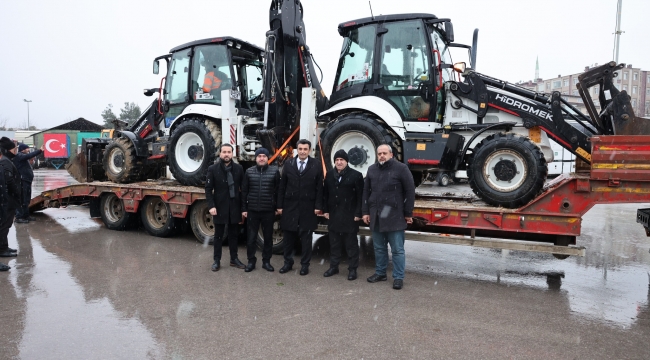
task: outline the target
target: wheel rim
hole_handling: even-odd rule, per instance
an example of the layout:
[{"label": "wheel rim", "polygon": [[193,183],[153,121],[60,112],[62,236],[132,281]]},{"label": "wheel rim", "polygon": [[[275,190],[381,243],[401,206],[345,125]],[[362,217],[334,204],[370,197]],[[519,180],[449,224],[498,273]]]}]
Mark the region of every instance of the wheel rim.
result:
[{"label": "wheel rim", "polygon": [[497,150],[487,158],[483,167],[483,174],[487,184],[496,191],[503,192],[509,192],[519,188],[526,179],[528,171],[525,159],[517,152],[509,150]]},{"label": "wheel rim", "polygon": [[111,152],[109,158],[109,168],[112,173],[117,174],[122,173],[125,159],[124,152],[119,148],[114,148]]},{"label": "wheel rim", "polygon": [[[281,221],[277,220],[273,222],[273,245],[277,245],[283,241],[283,234],[280,226],[280,222]],[[261,240],[263,244],[264,238],[261,226],[258,230],[258,236]]]},{"label": "wheel rim", "polygon": [[180,136],[175,146],[175,156],[177,164],[184,172],[191,173],[197,171],[201,166],[205,157],[205,146],[200,136],[193,132],[188,132]]},{"label": "wheel rim", "polygon": [[124,210],[122,202],[117,196],[113,195],[109,195],[109,197],[104,205],[104,213],[109,221],[112,223],[116,223],[121,220],[124,216]]},{"label": "wheel rim", "polygon": [[199,210],[200,211],[197,215],[197,225],[200,232],[206,236],[210,237],[215,235],[215,229],[212,216],[209,212],[209,210],[206,206]]},{"label": "wheel rim", "polygon": [[443,175],[441,178],[441,185],[443,186],[447,186],[449,183],[449,177],[447,175]]},{"label": "wheel rim", "polygon": [[337,138],[332,147],[331,152],[331,163],[334,164],[334,156],[337,151],[341,149],[345,150],[349,158],[349,166],[360,172],[365,176],[369,167],[376,162],[375,145],[368,135],[358,131],[351,131],[343,134]]},{"label": "wheel rim", "polygon": [[165,227],[168,221],[169,211],[167,205],[161,199],[157,199],[149,202],[146,211],[146,217],[149,224],[156,229],[160,229]]}]

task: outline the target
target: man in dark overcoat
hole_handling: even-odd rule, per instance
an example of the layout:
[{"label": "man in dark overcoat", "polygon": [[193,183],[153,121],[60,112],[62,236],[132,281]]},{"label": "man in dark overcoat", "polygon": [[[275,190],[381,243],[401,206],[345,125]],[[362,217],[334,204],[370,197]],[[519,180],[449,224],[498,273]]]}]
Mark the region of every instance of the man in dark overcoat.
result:
[{"label": "man in dark overcoat", "polygon": [[21,177],[21,194],[22,192],[21,206],[16,211],[16,223],[27,223],[31,221],[35,221],[35,218],[29,216],[29,206],[31,199],[31,192],[34,175],[33,169],[30,160],[43,153],[45,147],[43,144],[40,149],[35,151],[29,152],[29,147],[25,144],[22,143],[18,145],[18,150],[15,156],[12,160]]},{"label": "man in dark overcoat", "polygon": [[294,246],[296,241],[300,241],[302,246],[302,254],[300,275],[308,275],[312,251],[312,236],[318,225],[318,214],[322,213],[323,168],[320,162],[308,155],[312,145],[308,140],[302,139],[297,142],[298,157],[291,159],[285,163],[279,189],[278,200],[278,212],[282,214],[281,227],[283,231],[284,253],[284,266],[280,269],[280,273],[285,273],[291,270],[294,262]]},{"label": "man in dark overcoat", "polygon": [[[9,230],[13,224],[16,210],[21,204],[21,182],[20,175],[11,160],[14,157],[17,150],[15,143],[10,138],[2,137],[0,140],[0,150],[3,154],[0,158],[0,169],[3,173],[5,187],[4,191],[8,198],[6,202],[2,204],[5,208],[4,210],[5,214],[0,225],[0,257],[13,257],[17,256],[17,250],[8,247],[8,236]],[[0,267],[6,271],[9,268]]]},{"label": "man in dark overcoat", "polygon": [[323,274],[326,278],[338,273],[341,256],[342,245],[344,244],[349,258],[348,273],[348,280],[355,280],[357,276],[357,269],[359,262],[359,245],[357,235],[359,228],[358,222],[362,216],[361,212],[364,180],[362,174],[348,166],[348,156],[344,149],[339,149],[334,156],[334,169],[328,172],[325,178],[323,193],[324,217],[329,219],[328,226],[331,253],[329,269]]},{"label": "man in dark overcoat", "polygon": [[393,288],[399,291],[403,286],[405,259],[404,246],[405,236],[404,232],[408,224],[412,223],[412,215],[414,207],[415,193],[414,179],[407,165],[393,159],[392,148],[388,145],[380,145],[377,149],[377,156],[378,162],[370,166],[366,175],[363,193],[363,203],[362,207],[363,219],[366,224],[370,225],[375,253],[376,266],[375,273],[366,280],[371,283],[387,280],[386,271],[388,263],[388,243],[391,247],[393,266]]},{"label": "man in dark overcoat", "polygon": [[220,148],[219,160],[208,168],[205,189],[209,211],[212,216],[215,229],[214,243],[214,251],[212,271],[219,271],[222,252],[222,245],[225,228],[228,228],[228,242],[230,253],[230,265],[244,270],[245,266],[238,258],[238,248],[239,224],[243,222],[241,207],[241,190],[244,172],[242,166],[232,161],[233,155],[233,146],[229,144],[222,144]]}]

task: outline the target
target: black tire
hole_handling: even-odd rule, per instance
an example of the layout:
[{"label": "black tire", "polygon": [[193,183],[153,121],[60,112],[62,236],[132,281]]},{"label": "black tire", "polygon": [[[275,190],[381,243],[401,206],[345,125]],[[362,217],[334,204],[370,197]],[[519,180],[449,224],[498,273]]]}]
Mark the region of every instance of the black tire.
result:
[{"label": "black tire", "polygon": [[208,167],[214,163],[217,157],[217,150],[221,143],[221,131],[218,125],[211,120],[197,119],[190,118],[182,121],[172,132],[170,139],[170,151],[168,152],[169,166],[171,172],[176,180],[182,184],[188,186],[201,186],[205,181]]},{"label": "black tire", "polygon": [[137,218],[135,213],[130,213],[125,211],[123,201],[117,197],[114,193],[107,193],[101,196],[100,205],[100,216],[105,225],[108,229],[122,231],[132,226]]},{"label": "black tire", "polygon": [[118,138],[106,146],[103,161],[103,167],[107,176],[110,181],[118,183],[128,183],[140,180],[140,171],[142,168],[142,163],[137,160],[134,144],[127,138]]},{"label": "black tire", "polygon": [[470,185],[473,191],[488,204],[510,208],[517,208],[528,203],[542,191],[547,174],[547,168],[545,159],[541,150],[527,138],[510,133],[497,133],[489,136],[482,141],[473,149],[473,153],[468,160],[468,167],[467,171]]},{"label": "black tire", "polygon": [[140,206],[139,213],[140,211],[141,221],[145,229],[150,235],[158,237],[167,237],[174,234],[176,226],[176,221],[172,214],[169,204],[165,203],[160,197],[152,196],[145,199]]},{"label": "black tire", "polygon": [[206,200],[200,200],[195,202],[190,211],[190,226],[198,242],[207,245],[213,242],[214,238],[215,228],[212,215],[209,214],[208,204]]},{"label": "black tire", "polygon": [[335,152],[342,148],[348,153],[350,167],[359,171],[365,176],[368,167],[376,162],[376,147],[382,144],[389,144],[393,147],[394,155],[397,159],[400,150],[399,141],[396,137],[391,134],[383,123],[370,115],[365,113],[348,113],[340,116],[336,119],[328,124],[327,128],[321,133],[321,143],[323,151],[323,155],[328,171],[333,168],[333,156]]},{"label": "black tire", "polygon": [[436,180],[439,186],[445,187],[449,185],[451,179],[449,175],[447,173],[441,172],[439,172],[437,177]]}]

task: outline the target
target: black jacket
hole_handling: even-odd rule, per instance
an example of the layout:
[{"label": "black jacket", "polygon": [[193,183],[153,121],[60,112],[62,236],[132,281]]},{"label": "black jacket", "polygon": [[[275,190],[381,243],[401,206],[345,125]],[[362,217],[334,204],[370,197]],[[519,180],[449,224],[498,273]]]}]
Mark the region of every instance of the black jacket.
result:
[{"label": "black jacket", "polygon": [[3,155],[0,159],[0,166],[3,172],[5,180],[7,197],[9,201],[6,202],[6,211],[12,211],[21,206],[21,180],[20,175],[12,162],[8,157],[9,155]]},{"label": "black jacket", "polygon": [[370,216],[370,229],[374,231],[376,222],[379,219],[379,231],[386,232],[405,230],[407,226],[405,217],[412,217],[415,197],[415,184],[411,173],[406,165],[390,158],[383,166],[378,163],[369,166],[364,185],[362,213]]},{"label": "black jacket", "polygon": [[40,149],[26,154],[19,152],[16,154],[12,160],[22,179],[21,181],[32,182],[34,177],[33,169],[29,161],[30,159],[39,155],[43,152]]},{"label": "black jacket", "polygon": [[278,195],[278,209],[282,209],[281,229],[291,231],[316,230],[318,223],[318,216],[314,214],[314,210],[323,210],[322,200],[323,178],[323,172],[321,164],[315,159],[310,157],[301,175],[297,167],[298,159],[297,157],[286,162],[283,167],[283,172]]},{"label": "black jacket", "polygon": [[354,217],[362,218],[362,201],[364,181],[363,176],[359,171],[347,167],[344,171],[339,182],[336,176],[336,168],[328,172],[325,178],[323,192],[323,198],[324,212],[329,214],[328,231],[341,232],[349,233],[358,231],[359,224],[354,221]]},{"label": "black jacket", "polygon": [[217,215],[213,217],[216,224],[224,224],[228,223],[235,224],[240,223],[242,219],[241,202],[241,189],[244,173],[243,168],[241,165],[231,161],[232,170],[232,174],[235,190],[235,197],[231,199],[227,177],[227,173],[221,159],[209,167],[207,172],[205,188],[206,198],[209,208],[217,208]]},{"label": "black jacket", "polygon": [[242,199],[241,212],[256,211],[263,212],[276,211],[276,205],[277,193],[280,182],[280,173],[277,166],[273,165],[269,166],[260,167],[256,165],[247,169],[245,173],[242,188]]}]

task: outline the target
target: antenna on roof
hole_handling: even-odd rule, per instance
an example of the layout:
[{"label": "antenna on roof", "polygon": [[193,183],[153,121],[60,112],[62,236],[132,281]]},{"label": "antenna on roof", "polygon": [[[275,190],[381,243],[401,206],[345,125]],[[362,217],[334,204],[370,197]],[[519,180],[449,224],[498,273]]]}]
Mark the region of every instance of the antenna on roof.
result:
[{"label": "antenna on roof", "polygon": [[375,19],[374,20],[374,15],[372,10],[371,1],[369,1],[369,5],[371,13],[372,20],[374,21]]}]

